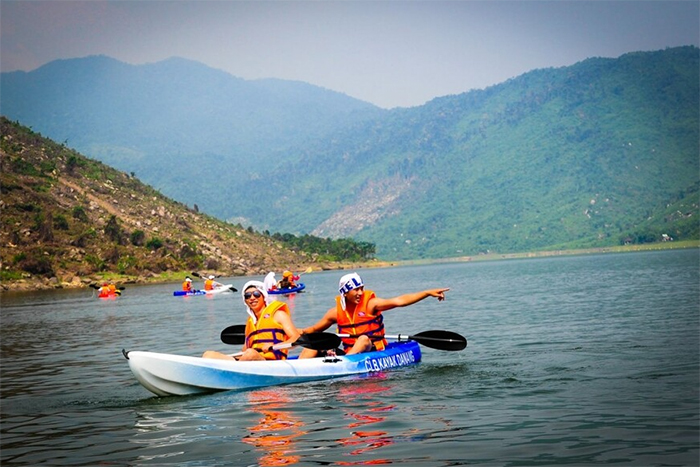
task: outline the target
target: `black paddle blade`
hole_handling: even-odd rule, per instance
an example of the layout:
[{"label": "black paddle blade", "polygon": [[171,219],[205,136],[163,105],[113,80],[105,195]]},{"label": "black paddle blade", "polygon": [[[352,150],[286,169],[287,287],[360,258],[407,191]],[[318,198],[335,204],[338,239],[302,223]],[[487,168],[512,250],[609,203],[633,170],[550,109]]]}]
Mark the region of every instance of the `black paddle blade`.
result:
[{"label": "black paddle blade", "polygon": [[450,331],[434,330],[429,330],[413,335],[407,337],[413,340],[424,346],[436,349],[448,351],[460,351],[467,347],[467,339],[459,334]]},{"label": "black paddle blade", "polygon": [[303,347],[315,350],[328,350],[338,348],[341,343],[341,339],[335,333],[319,332],[318,333],[302,334],[294,343],[294,345],[299,345]]},{"label": "black paddle blade", "polygon": [[242,345],[245,341],[245,325],[233,325],[228,327],[221,332],[221,339],[225,344],[234,345]]}]

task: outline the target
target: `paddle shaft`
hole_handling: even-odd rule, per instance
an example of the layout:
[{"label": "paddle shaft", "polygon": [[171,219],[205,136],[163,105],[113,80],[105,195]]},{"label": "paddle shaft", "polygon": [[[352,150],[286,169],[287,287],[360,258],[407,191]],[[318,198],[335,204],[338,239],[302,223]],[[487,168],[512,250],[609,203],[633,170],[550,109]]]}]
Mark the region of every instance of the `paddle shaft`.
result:
[{"label": "paddle shaft", "polygon": [[[98,290],[103,286],[100,286],[95,284],[91,284],[88,286],[94,289]],[[124,286],[121,286],[117,287],[117,290],[125,290],[125,288]]]},{"label": "paddle shaft", "polygon": [[[400,342],[402,341],[411,340],[413,336],[409,335],[403,335],[399,334],[397,335],[384,335],[383,337],[386,339],[396,340]],[[361,336],[361,334],[338,334],[337,333],[338,337],[345,338],[357,338]]]},{"label": "paddle shaft", "polygon": [[[288,343],[284,343],[276,344],[271,347],[271,350],[280,350],[290,348],[299,344],[295,341],[295,342]],[[242,356],[244,352],[238,352],[233,354],[229,354],[229,356],[234,357],[238,357]],[[258,352],[262,352],[262,350],[258,349],[257,350]]]},{"label": "paddle shaft", "polygon": [[[412,340],[427,347],[441,350],[452,351],[463,350],[467,345],[467,340],[462,336],[454,332],[446,331],[431,330],[422,332],[414,335],[385,335],[384,339],[393,339],[399,341]],[[361,335],[342,334],[338,334],[339,337],[356,338]]]},{"label": "paddle shaft", "polygon": [[[191,274],[192,275],[199,278],[204,279],[208,278],[208,276],[206,277],[203,276],[199,273],[195,271],[192,271]],[[215,278],[223,277],[221,275],[215,275]]]}]

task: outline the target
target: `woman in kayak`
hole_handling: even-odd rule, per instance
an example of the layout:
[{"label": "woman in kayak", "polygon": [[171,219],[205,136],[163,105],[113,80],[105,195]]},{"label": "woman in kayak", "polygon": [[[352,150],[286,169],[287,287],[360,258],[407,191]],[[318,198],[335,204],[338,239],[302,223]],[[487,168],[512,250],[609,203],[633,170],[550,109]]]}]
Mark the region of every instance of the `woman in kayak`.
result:
[{"label": "woman in kayak", "polygon": [[193,292],[192,280],[188,275],[182,285],[182,290],[186,292]]},{"label": "woman in kayak", "polygon": [[284,271],[283,275],[283,279],[278,282],[277,287],[279,290],[296,288],[297,284],[294,281],[299,279],[299,276],[295,276],[291,271]]},{"label": "woman in kayak", "polygon": [[[268,296],[263,283],[258,281],[249,281],[244,285],[242,293],[244,303],[249,316],[245,331],[245,343],[243,347],[243,353],[238,360],[281,360],[287,358],[287,349],[273,349],[274,344],[291,343],[296,341],[301,334],[293,323],[286,303],[276,300],[267,305]],[[207,351],[203,354],[203,358],[235,359],[234,357],[215,351]]]},{"label": "woman in kayak", "polygon": [[[443,301],[449,288],[431,289],[402,295],[387,299],[379,298],[372,290],[365,290],[363,281],[357,273],[343,275],[339,282],[339,291],[340,295],[336,297],[336,305],[328,310],[324,316],[315,324],[302,330],[303,334],[324,331],[334,324],[338,326],[339,334],[348,334],[352,337],[342,337],[345,354],[353,354],[375,350],[383,350],[386,346],[382,312],[398,307],[408,306],[429,297],[436,297],[439,301]],[[310,358],[317,355],[317,351],[310,349],[304,349],[300,358]]]}]

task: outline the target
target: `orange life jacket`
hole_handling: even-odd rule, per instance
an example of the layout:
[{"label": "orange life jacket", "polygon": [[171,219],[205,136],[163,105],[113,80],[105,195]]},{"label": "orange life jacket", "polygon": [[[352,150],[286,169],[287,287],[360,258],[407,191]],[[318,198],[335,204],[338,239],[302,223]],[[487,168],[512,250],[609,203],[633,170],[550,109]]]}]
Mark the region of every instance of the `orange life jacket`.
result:
[{"label": "orange life jacket", "polygon": [[[256,323],[253,322],[253,318],[249,317],[247,322],[245,331],[247,348],[260,349],[265,347],[283,342],[288,339],[288,337],[281,324],[274,320],[275,313],[280,310],[289,314],[290,312],[286,303],[279,301],[274,301],[263,309]],[[261,352],[261,355],[267,360],[282,360],[287,358],[288,349],[282,349],[268,352]]]},{"label": "orange life jacket", "polygon": [[192,291],[192,283],[189,281],[184,281],[182,285],[182,290],[187,292]]},{"label": "orange life jacket", "polygon": [[214,280],[210,279],[206,279],[204,283],[204,289],[207,290],[213,290],[213,284]]},{"label": "orange life jacket", "polygon": [[109,297],[115,295],[117,292],[116,286],[113,284],[108,284],[110,285],[103,286],[98,289],[99,295],[97,296],[102,297]]},{"label": "orange life jacket", "polygon": [[[339,295],[336,299],[337,325],[339,334],[348,334],[357,336],[362,335],[368,336],[377,350],[382,350],[386,347],[387,343],[384,337],[384,333],[383,317],[380,313],[375,316],[369,315],[367,311],[367,306],[369,301],[376,296],[374,292],[365,289],[360,302],[356,307],[352,316],[347,311],[342,309]],[[349,350],[356,342],[356,337],[343,337],[342,340],[345,351]]]}]

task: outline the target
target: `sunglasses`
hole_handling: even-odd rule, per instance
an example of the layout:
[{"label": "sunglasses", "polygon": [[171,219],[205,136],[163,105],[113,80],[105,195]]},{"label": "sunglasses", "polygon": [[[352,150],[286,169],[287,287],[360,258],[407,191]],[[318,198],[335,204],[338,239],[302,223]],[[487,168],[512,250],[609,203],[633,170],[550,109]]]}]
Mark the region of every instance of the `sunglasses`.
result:
[{"label": "sunglasses", "polygon": [[256,291],[244,293],[244,299],[250,299],[251,297],[260,298],[263,294],[259,291],[256,290]]}]

